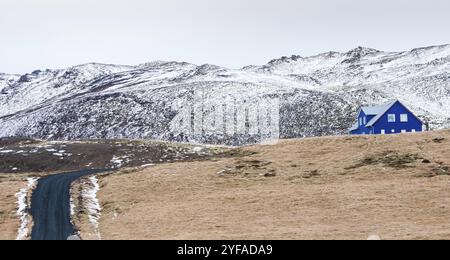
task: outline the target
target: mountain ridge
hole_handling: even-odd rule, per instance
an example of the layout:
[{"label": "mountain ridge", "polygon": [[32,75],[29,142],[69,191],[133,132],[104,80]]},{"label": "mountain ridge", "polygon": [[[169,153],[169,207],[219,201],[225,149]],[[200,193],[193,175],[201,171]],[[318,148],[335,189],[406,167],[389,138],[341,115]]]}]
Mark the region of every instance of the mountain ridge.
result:
[{"label": "mountain ridge", "polygon": [[[133,68],[154,64],[177,63],[182,63],[194,65],[198,66],[207,65],[212,65],[227,69],[234,70],[241,70],[247,67],[258,67],[270,64],[271,61],[279,60],[287,58],[312,58],[326,55],[335,54],[347,54],[352,53],[358,50],[372,51],[376,53],[395,54],[413,53],[431,49],[442,48],[450,48],[450,44],[441,44],[439,45],[435,45],[423,47],[415,48],[405,51],[383,51],[369,47],[359,46],[346,52],[332,51],[323,52],[316,54],[308,56],[304,56],[296,54],[289,56],[282,56],[278,58],[273,59],[267,63],[262,65],[246,65],[240,68],[235,68],[235,69],[212,64],[208,63],[202,64],[196,64],[188,62],[171,60],[156,60],[148,62],[135,65],[116,64],[112,63],[98,62],[93,61],[74,65],[64,68],[48,69],[44,69],[47,71],[55,71],[68,69],[90,65],[109,66],[128,67]],[[17,73],[10,73],[0,72],[0,76],[5,75],[16,76],[20,76],[32,73],[32,72],[27,73],[23,74]],[[42,69],[37,69],[33,71],[39,71]]]},{"label": "mountain ridge", "polygon": [[[450,127],[450,45],[440,45],[413,49],[405,52],[386,52],[364,47],[358,47],[347,52],[328,52],[307,57],[296,55],[275,59],[262,66],[252,65],[240,69],[231,69],[211,64],[197,65],[185,62],[157,61],[133,66],[96,63],[89,63],[56,70],[37,70],[20,76],[0,74],[0,136],[22,136],[46,139],[128,138],[149,138],[176,141],[240,145],[262,141],[264,128],[257,114],[255,121],[255,129],[242,129],[240,120],[244,120],[239,113],[246,113],[255,108],[274,112],[279,124],[272,129],[282,138],[344,134],[352,122],[358,106],[375,104],[394,99],[400,99],[435,129]],[[197,111],[198,99],[196,95],[201,92],[203,96],[201,128],[195,128],[200,122],[190,122],[191,125],[179,126],[180,116],[184,115],[183,108]],[[233,131],[228,128],[208,130],[218,120],[225,125],[235,126]],[[179,102],[189,102],[189,108],[176,107]],[[215,113],[222,113],[225,120],[210,117]],[[236,107],[225,107],[232,99]]]}]

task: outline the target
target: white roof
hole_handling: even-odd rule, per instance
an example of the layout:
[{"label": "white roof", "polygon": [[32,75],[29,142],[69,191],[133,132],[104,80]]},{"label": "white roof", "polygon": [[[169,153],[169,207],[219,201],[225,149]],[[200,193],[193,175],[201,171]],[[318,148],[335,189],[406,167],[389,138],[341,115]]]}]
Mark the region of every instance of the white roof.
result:
[{"label": "white roof", "polygon": [[[378,106],[366,107],[361,107],[360,111],[361,110],[367,115],[374,115],[375,117],[370,120],[366,125],[366,127],[370,127],[371,126],[381,118],[397,101],[396,99],[396,101],[392,101]],[[359,122],[357,122],[347,131],[353,131],[358,129],[359,127]]]},{"label": "white roof", "polygon": [[393,103],[396,103],[394,102],[390,102],[382,105],[369,107],[362,107],[361,110],[367,115],[378,115],[387,109],[385,108],[389,106],[392,106]]},{"label": "white roof", "polygon": [[369,121],[366,126],[367,127],[373,126],[373,124],[377,122],[393,105],[397,102],[397,100],[380,106],[378,106],[373,108],[377,108],[377,114],[372,114],[375,115],[377,115]]}]

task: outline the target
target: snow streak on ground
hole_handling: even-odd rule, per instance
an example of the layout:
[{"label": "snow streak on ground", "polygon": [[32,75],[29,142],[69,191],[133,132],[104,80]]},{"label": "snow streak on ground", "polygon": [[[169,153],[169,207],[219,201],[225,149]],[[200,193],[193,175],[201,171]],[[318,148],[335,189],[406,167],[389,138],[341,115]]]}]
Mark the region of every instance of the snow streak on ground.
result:
[{"label": "snow streak on ground", "polygon": [[88,217],[90,223],[94,229],[98,239],[101,239],[99,228],[99,221],[101,214],[101,207],[99,201],[97,197],[97,193],[100,189],[97,177],[93,176],[88,178],[89,182],[83,187],[82,194],[83,199],[84,207],[87,211]]},{"label": "snow streak on ground", "polygon": [[75,205],[73,196],[70,196],[70,213],[72,220],[75,215],[75,210],[76,206]]},{"label": "snow streak on ground", "polygon": [[28,183],[27,187],[20,190],[16,195],[18,199],[17,203],[18,205],[17,214],[20,218],[20,226],[18,230],[18,234],[16,240],[24,240],[28,237],[30,220],[29,211],[30,205],[28,205],[28,196],[27,196],[31,190],[35,187],[39,178],[29,178],[27,179]]}]

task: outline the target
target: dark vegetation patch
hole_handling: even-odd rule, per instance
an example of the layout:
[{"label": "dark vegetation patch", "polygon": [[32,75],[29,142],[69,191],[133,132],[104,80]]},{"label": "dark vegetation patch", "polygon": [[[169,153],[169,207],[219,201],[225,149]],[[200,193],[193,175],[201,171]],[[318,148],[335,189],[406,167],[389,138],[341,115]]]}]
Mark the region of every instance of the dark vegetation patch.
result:
[{"label": "dark vegetation patch", "polygon": [[2,140],[5,145],[0,148],[0,173],[42,172],[67,171],[89,169],[103,169],[107,168],[115,169],[125,167],[135,167],[150,164],[208,160],[220,158],[234,157],[250,155],[250,153],[240,149],[214,148],[165,143],[161,142],[118,140],[96,140],[73,142],[63,142],[41,143],[31,140]]},{"label": "dark vegetation patch", "polygon": [[39,141],[31,139],[25,138],[11,138],[5,137],[7,138],[0,138],[0,148],[3,147],[7,147],[13,145],[27,145],[39,143]]},{"label": "dark vegetation patch", "polygon": [[307,179],[311,179],[313,178],[322,176],[322,175],[318,169],[314,169],[316,170],[311,170],[300,172],[299,173],[288,177],[288,180],[291,181],[298,181]]},{"label": "dark vegetation patch", "polygon": [[401,169],[413,167],[412,164],[418,161],[422,161],[423,162],[427,160],[418,154],[410,153],[403,153],[396,151],[387,151],[379,154],[371,155],[365,157],[356,164],[352,166],[345,168],[347,170],[360,168],[365,166],[380,165],[396,169]]},{"label": "dark vegetation patch", "polygon": [[396,151],[388,151],[375,155],[367,156],[361,160],[356,164],[345,169],[347,170],[354,169],[366,166],[377,165],[383,165],[381,166],[397,169],[414,168],[416,163],[428,165],[426,170],[420,171],[421,173],[417,174],[416,177],[430,177],[443,176],[450,176],[450,167],[439,161],[434,162],[428,159],[424,158],[418,154],[410,153],[403,153]]},{"label": "dark vegetation patch", "polygon": [[425,174],[426,176],[424,177],[429,177],[444,176],[450,176],[450,167],[448,166],[443,165],[440,165],[433,167],[430,172]]},{"label": "dark vegetation patch", "polygon": [[267,161],[255,160],[237,160],[233,166],[226,167],[225,169],[218,173],[220,177],[221,176],[236,176],[255,177],[259,176],[266,177],[276,177],[276,170],[270,167],[272,163]]},{"label": "dark vegetation patch", "polygon": [[447,139],[443,138],[435,138],[431,140],[434,142],[437,143],[442,143]]},{"label": "dark vegetation patch", "polygon": [[320,174],[318,170],[311,170],[313,171],[309,171],[302,175],[303,178],[307,179],[320,176]]}]

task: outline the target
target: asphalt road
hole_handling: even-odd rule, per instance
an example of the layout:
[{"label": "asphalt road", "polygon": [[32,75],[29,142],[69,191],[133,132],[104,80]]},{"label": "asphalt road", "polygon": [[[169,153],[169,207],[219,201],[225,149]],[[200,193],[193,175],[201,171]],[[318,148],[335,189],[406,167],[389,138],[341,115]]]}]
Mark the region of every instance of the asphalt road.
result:
[{"label": "asphalt road", "polygon": [[74,227],[71,222],[70,209],[70,184],[81,177],[106,171],[104,170],[83,170],[78,172],[63,173],[49,176],[39,179],[38,184],[32,195],[31,202],[31,212],[34,223],[31,236],[31,240],[67,240],[67,238],[75,233]]}]

